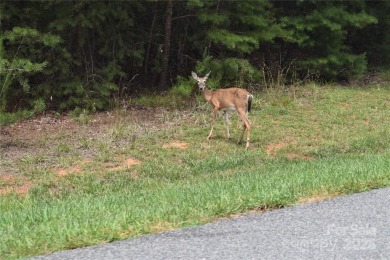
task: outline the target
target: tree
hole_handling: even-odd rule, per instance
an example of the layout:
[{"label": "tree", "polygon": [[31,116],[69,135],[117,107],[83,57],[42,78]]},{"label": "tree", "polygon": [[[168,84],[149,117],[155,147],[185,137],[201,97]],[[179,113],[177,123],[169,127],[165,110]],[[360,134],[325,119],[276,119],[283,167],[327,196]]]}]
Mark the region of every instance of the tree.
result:
[{"label": "tree", "polygon": [[360,53],[366,53],[368,63],[375,66],[388,66],[390,63],[390,2],[386,1],[366,1],[365,6],[366,12],[377,19],[377,23],[368,23],[363,25],[361,29],[350,32],[350,38],[348,42],[354,51]]},{"label": "tree", "polygon": [[260,71],[249,62],[250,55],[256,51],[265,41],[272,41],[276,35],[271,28],[273,28],[269,2],[264,0],[248,1],[219,1],[215,2],[194,0],[188,2],[189,8],[195,9],[197,14],[198,25],[208,29],[199,29],[193,41],[199,45],[198,49],[200,53],[198,54],[203,60],[197,64],[197,69],[204,74],[208,69],[213,68],[213,73],[214,77],[222,81],[224,86],[233,82],[247,83],[259,80],[260,75]]},{"label": "tree", "polygon": [[[5,31],[0,39],[0,73],[1,77],[0,82],[0,112],[4,112],[9,104],[13,104],[25,95],[33,92],[29,83],[29,76],[34,75],[41,71],[49,64],[46,60],[38,62],[37,60],[41,59],[42,51],[46,49],[46,47],[51,48],[60,43],[61,39],[57,36],[49,34],[43,34],[32,28],[25,28],[15,27],[10,31]],[[6,53],[4,49],[4,45],[13,50],[14,51]],[[33,95],[33,100],[39,97]],[[36,54],[33,56],[30,54]],[[23,47],[28,46],[28,48]]]},{"label": "tree", "polygon": [[4,1],[0,3],[1,18],[0,38],[0,95],[1,109],[28,106],[36,100],[51,101],[51,108],[67,110],[79,107],[94,110],[110,108],[114,100],[143,91],[165,91],[174,83],[188,86],[185,92],[190,94],[189,74],[192,69],[203,75],[212,69],[209,86],[222,87],[229,85],[269,84],[275,77],[280,84],[288,83],[292,80],[306,78],[308,71],[322,80],[347,80],[361,75],[372,64],[384,66],[390,63],[389,3],[385,2],[355,1],[274,1],[262,0],[240,1],[210,1],[206,0],[168,1],[149,0],[145,1],[114,1],[93,2],[83,1]]},{"label": "tree", "polygon": [[169,68],[169,63],[171,44],[172,19],[173,9],[173,1],[171,0],[167,0],[166,14],[165,19],[165,27],[163,51],[162,66],[162,70],[160,80],[160,84],[159,84],[161,89],[167,89],[167,76]]},{"label": "tree", "polygon": [[377,19],[365,12],[363,1],[343,2],[315,1],[307,1],[303,2],[297,1],[288,9],[283,8],[282,16],[278,19],[285,31],[283,37],[284,41],[293,45],[295,52],[294,56],[298,56],[299,60],[298,66],[306,70],[310,70],[327,79],[332,80],[347,79],[354,76],[362,74],[366,68],[366,61],[364,53],[353,54],[347,43],[348,32],[364,27],[368,24],[376,23]]}]

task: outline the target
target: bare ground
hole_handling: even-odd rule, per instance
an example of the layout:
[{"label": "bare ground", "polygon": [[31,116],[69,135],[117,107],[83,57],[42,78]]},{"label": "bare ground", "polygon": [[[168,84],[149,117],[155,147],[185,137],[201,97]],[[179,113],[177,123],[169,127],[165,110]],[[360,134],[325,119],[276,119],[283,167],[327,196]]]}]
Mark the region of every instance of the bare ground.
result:
[{"label": "bare ground", "polygon": [[[184,120],[194,121],[190,114],[180,113],[179,119],[169,118],[173,112],[162,109],[142,109],[138,108],[125,111],[106,112],[87,115],[87,119],[82,119],[65,115],[58,116],[54,113],[48,113],[7,126],[0,126],[0,195],[6,194],[12,191],[22,195],[26,194],[31,187],[38,182],[31,172],[37,167],[57,176],[59,181],[70,174],[83,174],[85,170],[93,168],[95,173],[103,172],[120,171],[142,163],[142,161],[125,155],[116,157],[103,163],[96,161],[96,144],[112,138],[108,135],[115,135],[115,125],[119,130],[122,125],[136,126],[133,137],[119,137],[116,145],[119,147],[137,136],[137,131],[159,131]],[[276,157],[280,151],[296,144],[296,141],[289,139],[268,144],[264,149],[267,156]],[[162,143],[162,149],[188,149],[190,144],[177,140]],[[62,150],[76,151],[78,155],[68,164],[60,163],[63,159]],[[285,154],[290,159],[309,160],[314,159],[303,155],[294,153]],[[91,141],[94,145],[82,145]]]},{"label": "bare ground", "polygon": [[[87,122],[80,122],[80,119],[65,115],[57,116],[53,113],[47,113],[28,120],[21,121],[8,126],[0,126],[0,196],[13,191],[19,194],[24,195],[34,184],[35,180],[29,177],[20,165],[27,164],[32,164],[28,167],[33,167],[33,164],[42,163],[51,172],[61,177],[63,177],[71,173],[78,174],[82,174],[84,166],[93,164],[94,151],[88,148],[78,147],[82,159],[75,162],[72,166],[66,167],[62,167],[54,157],[58,155],[58,151],[62,146],[66,149],[75,145],[75,138],[81,136],[86,140],[101,140],[102,136],[107,134],[114,124],[136,124],[140,128],[155,129],[156,131],[167,126],[161,118],[162,110],[150,109],[136,109],[129,111],[121,112],[121,114],[114,112],[97,113],[89,116]],[[143,162],[131,157],[126,158],[120,158],[118,162],[110,162],[104,165],[105,171],[116,171],[131,167]],[[182,143],[178,142],[173,144],[168,143],[165,148],[169,148],[177,146],[186,146]],[[41,154],[43,162],[38,161]]]}]

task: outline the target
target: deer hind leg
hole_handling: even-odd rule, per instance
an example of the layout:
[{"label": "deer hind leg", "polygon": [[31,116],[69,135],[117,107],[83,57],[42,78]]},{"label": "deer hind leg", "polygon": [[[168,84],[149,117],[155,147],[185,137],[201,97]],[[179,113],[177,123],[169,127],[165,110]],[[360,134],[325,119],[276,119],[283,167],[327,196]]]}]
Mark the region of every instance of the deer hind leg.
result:
[{"label": "deer hind leg", "polygon": [[241,144],[246,128],[246,126],[247,125],[243,124],[243,128],[239,139],[237,143],[237,144]]},{"label": "deer hind leg", "polygon": [[248,122],[246,125],[247,130],[247,134],[246,149],[250,148],[249,147],[250,139],[250,126],[251,122],[250,124],[249,120],[247,120]]},{"label": "deer hind leg", "polygon": [[245,131],[246,129],[247,131],[247,136],[246,145],[246,149],[250,148],[249,147],[250,139],[250,128],[251,124],[248,118],[246,113],[240,112],[239,113],[243,121],[243,129],[240,138],[238,142],[238,144],[240,144],[243,138]]},{"label": "deer hind leg", "polygon": [[229,124],[229,118],[228,113],[225,109],[224,111],[224,114],[226,126],[227,136],[228,139],[230,139]]}]

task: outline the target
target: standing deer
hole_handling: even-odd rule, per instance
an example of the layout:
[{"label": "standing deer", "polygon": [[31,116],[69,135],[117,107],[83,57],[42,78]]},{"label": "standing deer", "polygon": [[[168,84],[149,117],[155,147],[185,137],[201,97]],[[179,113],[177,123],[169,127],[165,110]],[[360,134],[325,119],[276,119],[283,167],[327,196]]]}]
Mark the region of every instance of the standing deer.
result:
[{"label": "standing deer", "polygon": [[207,73],[204,77],[200,77],[194,72],[192,72],[192,76],[198,83],[199,88],[205,100],[211,104],[213,108],[213,118],[211,130],[206,140],[210,140],[216,120],[217,115],[219,110],[223,110],[226,123],[227,138],[231,138],[230,137],[228,122],[228,110],[236,110],[243,122],[243,129],[238,144],[240,144],[243,138],[245,130],[247,130],[246,150],[249,146],[250,136],[250,128],[251,124],[248,118],[248,112],[250,112],[252,99],[252,95],[244,89],[238,88],[232,88],[220,89],[213,91],[208,90],[206,86],[206,81],[208,77],[211,72]]}]

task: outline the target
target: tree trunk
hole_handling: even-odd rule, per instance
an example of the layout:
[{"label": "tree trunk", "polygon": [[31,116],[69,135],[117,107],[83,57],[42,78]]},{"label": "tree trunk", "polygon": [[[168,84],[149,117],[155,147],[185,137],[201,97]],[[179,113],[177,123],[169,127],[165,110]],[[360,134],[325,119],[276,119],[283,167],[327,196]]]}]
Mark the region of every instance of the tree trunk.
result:
[{"label": "tree trunk", "polygon": [[147,47],[146,54],[144,58],[144,83],[146,83],[147,79],[150,79],[149,70],[149,65],[150,51],[151,49],[154,32],[155,27],[155,23],[157,15],[157,6],[158,2],[156,2],[156,4],[154,8],[154,13],[152,21],[151,26],[149,37],[149,39]]},{"label": "tree trunk", "polygon": [[167,2],[167,6],[165,20],[165,30],[164,39],[163,54],[162,67],[162,71],[160,79],[160,85],[159,83],[160,89],[164,90],[168,88],[167,80],[169,68],[170,47],[171,43],[172,18],[173,8],[173,0],[168,0]]}]

